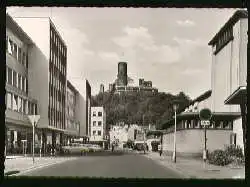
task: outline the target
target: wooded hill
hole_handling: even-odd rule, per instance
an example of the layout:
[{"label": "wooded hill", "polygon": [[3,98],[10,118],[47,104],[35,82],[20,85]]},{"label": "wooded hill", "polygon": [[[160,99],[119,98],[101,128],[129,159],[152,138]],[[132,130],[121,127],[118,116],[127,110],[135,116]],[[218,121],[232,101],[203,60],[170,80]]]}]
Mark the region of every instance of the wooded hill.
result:
[{"label": "wooded hill", "polygon": [[113,96],[108,92],[104,92],[92,97],[92,106],[104,106],[106,112],[107,118],[107,129],[111,124],[113,125],[119,122],[124,122],[128,124],[148,125],[150,123],[156,125],[157,129],[161,129],[161,124],[162,120],[170,119],[174,112],[173,107],[173,101],[178,99],[179,103],[179,111],[183,110],[189,103],[191,101],[189,97],[182,92],[177,95],[173,95],[169,93],[165,93],[161,92],[153,95],[140,93],[120,94],[122,95],[114,94]]}]

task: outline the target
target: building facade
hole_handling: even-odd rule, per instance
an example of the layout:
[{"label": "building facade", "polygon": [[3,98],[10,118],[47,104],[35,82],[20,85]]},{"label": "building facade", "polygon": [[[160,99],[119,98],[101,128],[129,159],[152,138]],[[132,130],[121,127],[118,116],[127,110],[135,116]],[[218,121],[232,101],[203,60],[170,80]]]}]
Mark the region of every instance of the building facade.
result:
[{"label": "building facade", "polygon": [[[201,124],[199,116],[199,111],[204,108],[210,108],[212,99],[211,95],[213,90],[209,90],[204,93],[192,101],[189,106],[187,106],[181,114],[177,114],[176,118],[177,122],[176,145],[177,154],[185,155],[190,156],[202,156],[203,151],[205,142],[204,135],[204,128]],[[234,143],[232,134],[233,130],[233,123],[235,119],[239,118],[240,114],[239,112],[213,112],[210,124],[207,128],[207,151],[211,152],[217,149],[224,149],[224,145],[229,145]],[[163,134],[163,149],[164,153],[168,154],[172,154],[174,146],[174,117],[166,122],[164,127],[165,131]]]},{"label": "building facade", "polygon": [[233,130],[235,134],[235,143],[243,148],[243,135],[242,122],[246,127],[246,96],[247,74],[247,52],[248,34],[247,36],[248,28],[248,12],[244,10],[237,10],[234,14],[225,24],[208,44],[212,46],[212,87],[213,91],[212,98],[213,98],[211,107],[213,111],[230,112],[241,112],[242,114],[240,117],[234,120]]},{"label": "building facade", "polygon": [[104,108],[105,107],[91,107],[91,114],[92,112],[91,119],[91,134],[90,141],[102,141],[105,139],[106,133],[105,135],[106,129],[106,114]]},{"label": "building facade", "polygon": [[[32,126],[27,116],[39,113],[39,108],[38,103],[36,97],[32,97],[30,93],[32,87],[30,84],[29,74],[32,70],[32,64],[37,62],[29,58],[33,48],[35,47],[34,42],[30,38],[18,25],[7,13],[6,18],[6,87],[6,94],[5,99],[6,103],[5,121],[6,133],[6,154],[12,154],[23,153],[25,150],[25,153],[31,153],[32,147]],[[36,141],[38,138],[36,135]]]},{"label": "building facade", "polygon": [[78,108],[77,109],[77,105],[79,102],[79,93],[73,85],[67,79],[67,85],[66,104],[66,126],[65,133],[64,133],[67,137],[64,143],[68,144],[74,138],[78,138],[80,135],[80,121],[78,121],[76,113]]},{"label": "building facade", "polygon": [[49,17],[15,17],[14,19],[31,38],[33,40],[37,47],[32,47],[28,57],[30,60],[35,62],[30,65],[32,71],[29,72],[29,86],[33,89],[29,89],[29,94],[38,100],[39,111],[40,119],[38,123],[37,131],[41,132],[41,136],[44,152],[48,151],[47,148],[51,144],[54,151],[56,146],[63,143],[63,133],[66,127],[66,86],[67,64],[67,48],[65,43],[53,23]]}]

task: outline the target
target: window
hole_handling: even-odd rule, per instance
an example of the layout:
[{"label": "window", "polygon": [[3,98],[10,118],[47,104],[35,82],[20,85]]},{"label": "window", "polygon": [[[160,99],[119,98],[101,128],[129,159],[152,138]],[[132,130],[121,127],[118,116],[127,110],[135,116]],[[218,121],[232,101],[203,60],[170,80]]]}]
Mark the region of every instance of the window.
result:
[{"label": "window", "polygon": [[8,53],[12,55],[13,53],[13,44],[12,40],[9,39],[8,44]]},{"label": "window", "polygon": [[28,79],[24,79],[26,80],[25,89],[26,93],[28,93]]},{"label": "window", "polygon": [[24,77],[22,77],[22,86],[21,90],[24,91],[25,91],[25,86],[26,78]]},{"label": "window", "polygon": [[28,52],[26,55],[26,62],[25,60],[26,64],[26,68],[28,68]]},{"label": "window", "polygon": [[93,116],[96,116],[96,111],[93,111]]},{"label": "window", "polygon": [[8,109],[12,109],[12,98],[13,100],[12,95],[11,93],[7,93],[7,107]]},{"label": "window", "polygon": [[22,52],[20,47],[18,47],[18,62],[22,63]]},{"label": "window", "polygon": [[236,133],[231,133],[230,136],[230,143],[231,145],[235,145],[236,147]]},{"label": "window", "polygon": [[25,65],[26,63],[26,55],[24,51],[22,54],[22,64]]},{"label": "window", "polygon": [[22,82],[22,77],[19,73],[18,76],[18,87],[21,91],[22,87],[22,84],[21,86]]},{"label": "window", "polygon": [[101,131],[99,129],[98,134],[98,136],[101,136]]},{"label": "window", "polygon": [[7,76],[8,76],[7,81],[8,84],[12,85],[12,69],[11,69],[7,67],[8,70],[6,71],[8,71]]},{"label": "window", "polygon": [[17,74],[14,70],[13,72],[13,86],[16,87],[17,87]]},{"label": "window", "polygon": [[17,60],[17,44],[14,43],[14,45],[13,43],[14,47],[13,55]]},{"label": "window", "polygon": [[101,126],[102,125],[102,121],[98,121],[98,126]]},{"label": "window", "polygon": [[28,102],[28,113],[29,115],[32,114],[32,104],[29,100]]},{"label": "window", "polygon": [[93,134],[94,135],[96,135],[96,131],[94,129]]},{"label": "window", "polygon": [[13,109],[14,111],[18,111],[18,97],[19,96],[15,95],[12,97],[14,98],[13,101]]},{"label": "window", "polygon": [[23,99],[23,113],[26,114],[27,114],[27,100]]},{"label": "window", "polygon": [[102,116],[102,112],[98,112],[98,116]]},{"label": "window", "polygon": [[21,102],[23,102],[21,97],[18,97],[18,111],[21,112],[23,111],[22,105],[23,103]]},{"label": "window", "polygon": [[96,126],[96,121],[93,121],[93,126]]},{"label": "window", "polygon": [[37,104],[34,104],[35,112],[34,110],[36,116],[38,113],[38,111]]}]

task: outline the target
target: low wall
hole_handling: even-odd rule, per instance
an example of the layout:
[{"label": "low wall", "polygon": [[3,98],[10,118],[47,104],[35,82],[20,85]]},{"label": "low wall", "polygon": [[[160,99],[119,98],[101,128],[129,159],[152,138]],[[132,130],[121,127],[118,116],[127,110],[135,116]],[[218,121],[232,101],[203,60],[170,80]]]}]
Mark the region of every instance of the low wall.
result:
[{"label": "low wall", "polygon": [[[176,132],[176,148],[177,156],[180,155],[201,156],[204,148],[204,129],[183,129],[185,130],[180,130]],[[224,149],[224,146],[230,144],[230,133],[232,133],[232,130],[208,129],[207,130],[207,148],[209,152],[213,151],[217,149]],[[174,133],[163,134],[163,150],[164,154],[172,154],[174,147]]]}]

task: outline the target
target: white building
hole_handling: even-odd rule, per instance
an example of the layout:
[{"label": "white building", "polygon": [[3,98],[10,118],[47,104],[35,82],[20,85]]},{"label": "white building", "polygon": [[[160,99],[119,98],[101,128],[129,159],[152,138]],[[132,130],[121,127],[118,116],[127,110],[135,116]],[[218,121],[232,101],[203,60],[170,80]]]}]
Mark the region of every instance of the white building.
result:
[{"label": "white building", "polygon": [[30,46],[30,52],[28,59],[34,63],[29,64],[31,69],[28,73],[29,85],[32,89],[30,89],[28,94],[32,97],[38,99],[38,109],[40,117],[38,124],[38,129],[42,130],[43,138],[43,143],[47,144],[51,144],[54,146],[57,144],[62,144],[63,140],[63,135],[65,128],[65,113],[66,87],[67,65],[67,48],[66,44],[60,35],[55,26],[49,17],[15,17],[13,18],[34,42],[36,46]]},{"label": "white building", "polygon": [[121,145],[126,142],[128,141],[128,129],[129,131],[128,125],[120,126],[114,125],[113,127],[112,125],[109,133],[110,135],[110,143],[114,142],[114,141],[118,142],[119,145]]},{"label": "white building", "polygon": [[[243,103],[242,107],[246,105],[246,100],[241,98],[246,98],[247,72],[247,50],[248,34],[247,36],[248,28],[248,12],[244,10],[237,10],[234,14],[225,24],[209,43],[212,47],[212,103],[211,107],[213,112],[238,112],[245,113],[245,109],[240,110],[240,103]],[[239,145],[243,148],[242,116],[237,119],[233,121],[233,130],[234,144]]]},{"label": "white building", "polygon": [[91,123],[90,130],[91,132],[90,141],[103,141],[106,134],[105,135],[106,129],[106,114],[104,108],[105,107],[91,107]]}]

